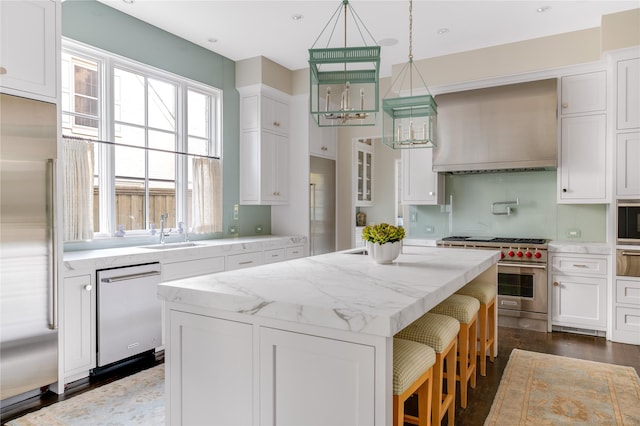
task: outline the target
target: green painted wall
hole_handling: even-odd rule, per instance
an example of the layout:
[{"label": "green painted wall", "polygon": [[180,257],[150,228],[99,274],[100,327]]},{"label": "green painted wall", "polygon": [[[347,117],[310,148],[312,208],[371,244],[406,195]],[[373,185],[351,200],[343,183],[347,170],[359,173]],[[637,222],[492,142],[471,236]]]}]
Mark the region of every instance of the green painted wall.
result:
[{"label": "green painted wall", "polygon": [[240,235],[254,235],[256,225],[260,225],[264,228],[262,234],[271,234],[271,213],[270,206],[240,206],[238,220],[233,219],[234,207],[239,201],[239,95],[235,87],[235,63],[229,59],[93,0],[68,0],[62,3],[62,32],[63,36],[116,54],[223,90],[223,116],[224,222],[225,236],[229,236],[228,231],[231,225],[237,226]]},{"label": "green painted wall", "polygon": [[[404,220],[410,237],[435,239],[450,235],[535,237],[562,240],[606,242],[606,205],[556,205],[556,171],[535,172],[494,173],[459,175],[447,175],[445,180],[447,206],[411,206],[409,217]],[[520,204],[513,207],[514,212],[510,215],[493,215],[490,210],[491,204],[495,202],[515,200],[519,199]],[[580,230],[580,237],[568,238],[569,230]],[[496,206],[496,212],[505,211],[504,206]],[[428,227],[433,228],[433,232],[427,232]]]}]

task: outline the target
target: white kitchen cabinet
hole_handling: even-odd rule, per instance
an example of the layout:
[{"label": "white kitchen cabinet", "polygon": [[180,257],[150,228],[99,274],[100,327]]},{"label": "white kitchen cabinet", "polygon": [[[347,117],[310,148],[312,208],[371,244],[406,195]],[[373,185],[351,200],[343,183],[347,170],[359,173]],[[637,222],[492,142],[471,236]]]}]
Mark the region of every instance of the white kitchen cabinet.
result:
[{"label": "white kitchen cabinet", "polygon": [[356,193],[356,207],[373,206],[373,158],[374,154],[373,147],[373,139],[358,139],[354,141],[354,162]]},{"label": "white kitchen cabinet", "polygon": [[287,247],[285,250],[285,256],[286,260],[294,259],[304,257],[304,245],[301,245],[297,246]]},{"label": "white kitchen cabinet", "polygon": [[166,374],[171,377],[167,398],[171,403],[166,406],[167,424],[178,425],[248,425],[255,424],[253,420],[253,396],[252,392],[254,379],[252,325],[244,323],[175,311],[169,311],[169,321],[168,326],[171,336],[168,340],[170,347]]},{"label": "white kitchen cabinet", "polygon": [[615,300],[613,316],[612,339],[617,342],[640,345],[640,278],[632,277],[621,277],[616,278],[615,295]]},{"label": "white kitchen cabinet", "polygon": [[171,262],[163,262],[161,266],[162,276],[162,282],[178,279],[213,273],[221,272],[225,270],[225,256],[218,256],[216,257],[209,257]]},{"label": "white kitchen cabinet", "polygon": [[241,100],[240,171],[240,204],[269,205],[287,204],[289,195],[289,144],[288,133],[289,121],[288,104],[283,100],[279,100],[265,94],[266,88],[260,87],[240,88]]},{"label": "white kitchen cabinet", "polygon": [[432,171],[432,149],[424,148],[422,149],[406,149],[401,152],[402,184],[402,203],[414,205],[435,205],[444,203],[444,175]]},{"label": "white kitchen cabinet", "polygon": [[373,382],[375,375],[375,347],[326,338],[265,327],[260,327],[260,407],[259,424],[264,425],[286,424],[293,425],[308,424],[311,418],[315,424],[374,425],[375,387]]},{"label": "white kitchen cabinet", "polygon": [[602,114],[566,117],[561,118],[561,137],[558,174],[558,203],[578,203],[583,204],[608,202],[607,185],[606,115]]},{"label": "white kitchen cabinet", "polygon": [[560,110],[562,115],[570,114],[606,111],[606,71],[600,71],[598,72],[587,73],[562,77],[561,82],[561,106]]},{"label": "white kitchen cabinet", "polygon": [[262,252],[251,252],[249,253],[244,253],[229,255],[227,257],[227,270],[234,270],[246,268],[261,265],[262,263],[263,256]]},{"label": "white kitchen cabinet", "polygon": [[332,127],[319,127],[314,120],[309,120],[309,149],[310,155],[331,159],[337,159],[337,129]]},{"label": "white kitchen cabinet", "polygon": [[88,371],[96,367],[96,292],[94,275],[90,274],[65,278],[62,302],[62,327],[64,352],[64,371],[65,383],[75,379],[74,375],[86,376]]},{"label": "white kitchen cabinet", "polygon": [[552,255],[550,264],[551,268],[550,278],[551,288],[551,307],[552,325],[557,326],[602,331],[606,331],[607,321],[607,266],[609,262],[607,256],[561,254],[563,255]]},{"label": "white kitchen cabinet", "polygon": [[60,22],[61,10],[59,1],[0,1],[0,90],[4,93],[56,103],[57,99],[59,72],[59,54]]},{"label": "white kitchen cabinet", "polygon": [[635,129],[640,128],[640,58],[634,58],[636,59],[622,60],[617,63],[617,130]]},{"label": "white kitchen cabinet", "polygon": [[618,133],[616,147],[616,192],[617,196],[625,198],[640,198],[640,132],[635,132],[631,133]]}]

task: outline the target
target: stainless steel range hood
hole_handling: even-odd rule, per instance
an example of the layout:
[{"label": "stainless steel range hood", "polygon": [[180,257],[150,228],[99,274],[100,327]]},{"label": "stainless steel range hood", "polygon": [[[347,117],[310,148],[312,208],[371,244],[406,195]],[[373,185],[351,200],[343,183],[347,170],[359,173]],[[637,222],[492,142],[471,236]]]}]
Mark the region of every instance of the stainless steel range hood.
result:
[{"label": "stainless steel range hood", "polygon": [[557,168],[557,79],[543,80],[439,95],[435,97],[438,108],[438,136],[437,147],[433,149],[433,172],[474,173],[500,171],[547,170]]}]

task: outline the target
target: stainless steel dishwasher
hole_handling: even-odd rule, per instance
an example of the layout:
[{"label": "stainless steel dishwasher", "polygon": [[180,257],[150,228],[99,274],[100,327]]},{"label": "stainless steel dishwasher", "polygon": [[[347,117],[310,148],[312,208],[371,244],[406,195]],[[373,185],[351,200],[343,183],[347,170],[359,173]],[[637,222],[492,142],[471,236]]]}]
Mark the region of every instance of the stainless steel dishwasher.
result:
[{"label": "stainless steel dishwasher", "polygon": [[162,345],[162,320],[161,303],[157,295],[157,287],[161,280],[160,263],[142,265],[101,270],[97,271],[97,281],[98,285],[97,302],[98,306],[97,315],[97,365],[101,367],[153,349]]}]

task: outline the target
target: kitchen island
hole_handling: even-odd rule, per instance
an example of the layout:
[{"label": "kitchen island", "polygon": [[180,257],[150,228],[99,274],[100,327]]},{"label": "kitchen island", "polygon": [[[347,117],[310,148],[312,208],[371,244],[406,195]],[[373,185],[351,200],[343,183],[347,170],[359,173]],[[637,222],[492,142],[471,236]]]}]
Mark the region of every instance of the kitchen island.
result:
[{"label": "kitchen island", "polygon": [[167,424],[260,425],[305,424],[328,425],[389,425],[392,418],[392,338],[398,332],[470,281],[477,279],[496,281],[498,251],[405,246],[402,253],[393,264],[380,265],[354,250],[292,260],[287,262],[163,283],[159,287],[159,295],[165,302]]}]

